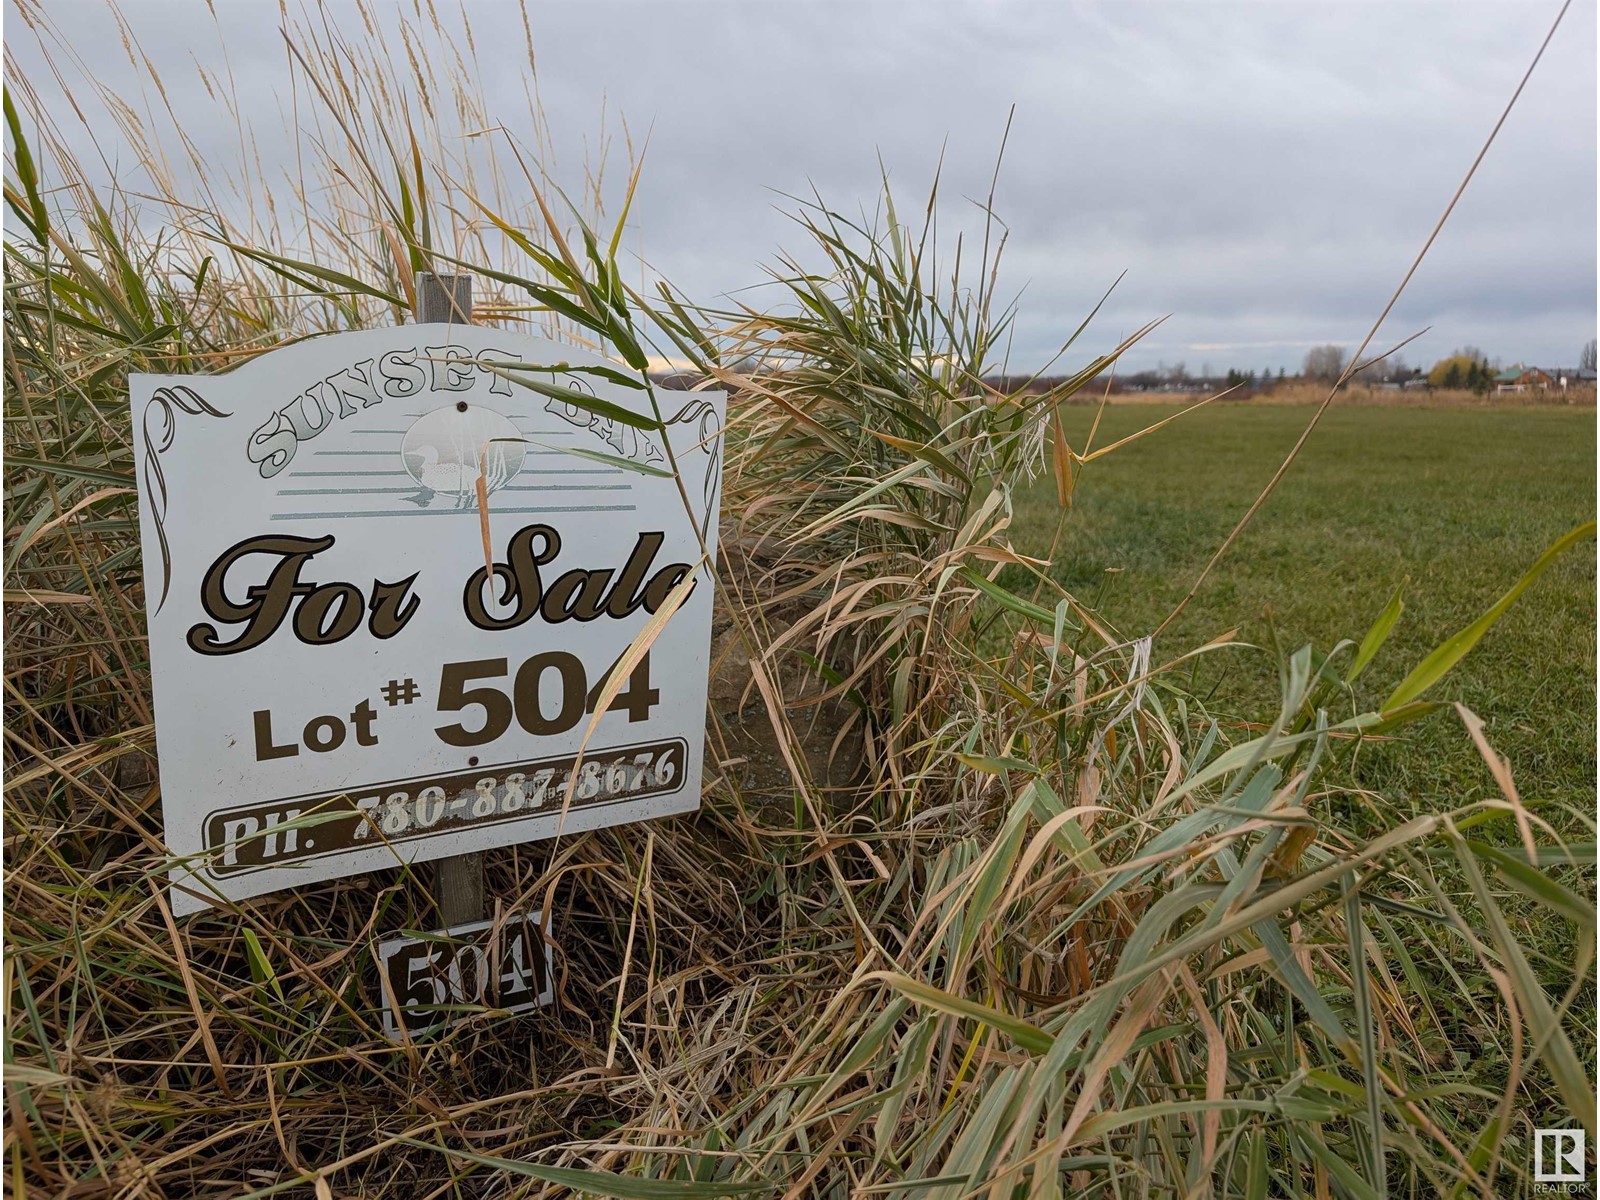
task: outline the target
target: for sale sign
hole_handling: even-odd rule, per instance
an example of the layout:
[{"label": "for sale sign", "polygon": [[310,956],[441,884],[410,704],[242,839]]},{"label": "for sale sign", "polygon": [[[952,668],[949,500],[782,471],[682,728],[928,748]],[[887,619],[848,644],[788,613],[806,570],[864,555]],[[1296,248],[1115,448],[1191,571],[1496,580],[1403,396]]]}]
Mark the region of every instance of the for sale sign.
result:
[{"label": "for sale sign", "polygon": [[[699,800],[723,413],[720,393],[654,393],[627,367],[551,342],[478,326],[415,325],[335,335],[274,351],[225,376],[134,376],[131,385],[161,789],[176,912],[360,872],[689,810]],[[642,633],[653,638],[644,657],[627,653]]]}]

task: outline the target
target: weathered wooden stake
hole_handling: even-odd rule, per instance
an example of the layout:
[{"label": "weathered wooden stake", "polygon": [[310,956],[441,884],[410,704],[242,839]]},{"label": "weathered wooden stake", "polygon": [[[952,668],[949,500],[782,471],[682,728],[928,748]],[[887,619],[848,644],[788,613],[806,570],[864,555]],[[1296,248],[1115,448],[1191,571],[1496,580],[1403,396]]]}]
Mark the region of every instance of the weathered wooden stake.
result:
[{"label": "weathered wooden stake", "polygon": [[[443,926],[449,928],[484,918],[483,855],[479,852],[438,859],[435,875],[435,890]],[[444,323],[471,324],[473,276],[467,274],[436,275],[432,273],[419,273],[417,280],[417,320],[422,323]]]},{"label": "weathered wooden stake", "polygon": [[473,282],[470,274],[438,275],[422,271],[417,278],[417,318],[420,323],[444,323],[471,324],[472,294]]}]

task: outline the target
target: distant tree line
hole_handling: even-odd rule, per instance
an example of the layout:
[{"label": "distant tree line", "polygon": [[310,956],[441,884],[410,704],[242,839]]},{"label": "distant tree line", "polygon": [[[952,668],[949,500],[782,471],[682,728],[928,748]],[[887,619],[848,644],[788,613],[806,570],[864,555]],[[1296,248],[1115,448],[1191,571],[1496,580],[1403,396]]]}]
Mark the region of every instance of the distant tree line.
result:
[{"label": "distant tree line", "polygon": [[[1204,364],[1198,374],[1191,374],[1184,362],[1158,363],[1156,367],[1113,375],[1109,381],[1110,392],[1226,392],[1235,397],[1261,393],[1291,380],[1330,385],[1343,377],[1351,361],[1344,347],[1334,344],[1315,346],[1305,354],[1298,376],[1290,376],[1284,367],[1243,368],[1229,367],[1224,375],[1213,375],[1209,364]],[[1350,380],[1371,386],[1415,386],[1486,393],[1493,389],[1500,365],[1476,346],[1461,346],[1426,369],[1411,364],[1398,352],[1369,360],[1350,372]],[[1060,377],[993,376],[984,382],[1001,393],[1023,387],[1041,394],[1062,381]],[[1597,342],[1592,338],[1583,346],[1579,361],[1579,370],[1595,371]],[[1109,383],[1101,379],[1077,396],[1084,401],[1105,391]]]},{"label": "distant tree line", "polygon": [[1435,364],[1428,374],[1429,385],[1447,389],[1467,389],[1481,394],[1487,392],[1493,384],[1494,374],[1486,356],[1474,347],[1465,347]]}]

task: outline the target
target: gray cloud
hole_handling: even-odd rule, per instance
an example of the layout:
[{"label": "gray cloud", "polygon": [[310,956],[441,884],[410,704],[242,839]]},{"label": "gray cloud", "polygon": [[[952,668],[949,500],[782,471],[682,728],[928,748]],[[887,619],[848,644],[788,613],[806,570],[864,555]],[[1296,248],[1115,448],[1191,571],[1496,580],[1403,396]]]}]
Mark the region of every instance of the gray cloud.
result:
[{"label": "gray cloud", "polygon": [[[1307,344],[1359,341],[1420,247],[1543,36],[1554,4],[893,4],[889,3],[530,4],[540,95],[557,138],[557,177],[574,178],[604,105],[651,139],[632,232],[652,266],[692,296],[708,299],[760,281],[759,265],[801,242],[779,193],[807,194],[813,185],[843,212],[875,205],[880,155],[906,211],[919,207],[943,149],[942,241],[975,229],[1009,108],[1017,106],[996,203],[1010,231],[1003,285],[1024,291],[1011,359],[1018,368],[1040,364],[1123,270],[1128,275],[1079,349],[1097,352],[1154,316],[1173,315],[1128,361],[1129,368],[1184,358],[1191,366],[1296,366]],[[1393,341],[1432,325],[1405,356],[1425,362],[1467,342],[1507,359],[1569,365],[1596,328],[1596,10],[1575,5],[1489,157],[1379,340]],[[201,3],[123,1],[197,142],[223,161],[235,151],[232,129],[193,76],[192,59],[215,60],[219,33]],[[275,117],[291,92],[275,4],[218,4],[221,41],[264,156],[290,161],[292,142]],[[516,125],[529,72],[515,6],[479,0],[469,6],[488,109]],[[90,0],[67,0],[52,11],[67,26],[86,65],[114,88],[133,77],[117,37]],[[14,13],[8,48],[25,72],[38,58]],[[333,4],[331,21],[359,33],[351,11]]]}]

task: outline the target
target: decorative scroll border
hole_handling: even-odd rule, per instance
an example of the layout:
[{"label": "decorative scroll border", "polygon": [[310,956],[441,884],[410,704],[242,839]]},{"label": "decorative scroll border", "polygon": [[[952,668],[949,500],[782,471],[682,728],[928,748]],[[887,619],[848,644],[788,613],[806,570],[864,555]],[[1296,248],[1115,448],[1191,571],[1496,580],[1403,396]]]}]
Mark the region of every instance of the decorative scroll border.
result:
[{"label": "decorative scroll border", "polygon": [[[159,458],[173,443],[177,421],[174,410],[196,416],[203,414],[223,418],[233,415],[217,409],[191,388],[183,385],[156,388],[143,411],[142,430],[145,444],[144,481],[156,530],[161,563],[161,590],[153,612],[159,612],[169,592],[171,571],[170,552],[164,528],[169,502],[166,480]],[[159,410],[163,422],[158,433],[151,429],[151,416]]]},{"label": "decorative scroll border", "polygon": [[717,516],[716,494],[718,469],[722,446],[722,427],[717,419],[714,406],[708,400],[698,399],[688,403],[666,422],[667,427],[698,421],[699,427],[695,446],[709,457],[704,478],[704,510],[701,517],[699,532],[703,542],[709,538],[711,526]]}]

